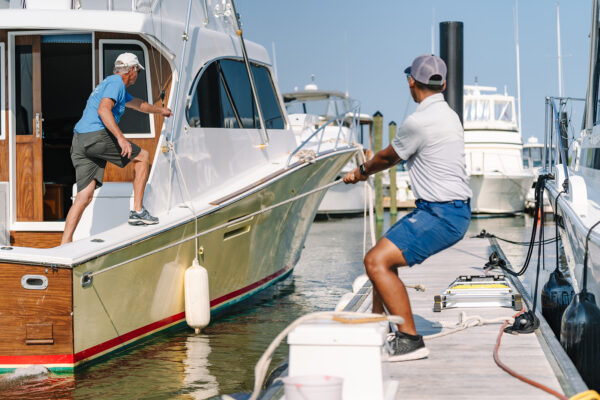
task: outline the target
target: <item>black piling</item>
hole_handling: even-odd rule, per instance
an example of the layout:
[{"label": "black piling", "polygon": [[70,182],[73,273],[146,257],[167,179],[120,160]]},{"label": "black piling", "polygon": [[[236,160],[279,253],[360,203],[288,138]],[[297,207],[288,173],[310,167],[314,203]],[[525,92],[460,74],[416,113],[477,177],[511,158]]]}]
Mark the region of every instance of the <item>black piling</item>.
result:
[{"label": "black piling", "polygon": [[463,23],[455,21],[440,22],[440,56],[447,65],[447,85],[444,94],[446,100],[449,105],[459,116],[461,123],[463,122],[463,27]]}]

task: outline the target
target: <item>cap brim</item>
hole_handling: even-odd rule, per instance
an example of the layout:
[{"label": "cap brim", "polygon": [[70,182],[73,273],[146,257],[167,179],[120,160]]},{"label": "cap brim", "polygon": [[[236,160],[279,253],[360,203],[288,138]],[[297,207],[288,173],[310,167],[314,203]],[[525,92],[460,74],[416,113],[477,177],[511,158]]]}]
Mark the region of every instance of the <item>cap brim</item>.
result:
[{"label": "cap brim", "polygon": [[137,65],[140,69],[145,70],[145,69],[141,64],[137,64]]},{"label": "cap brim", "polygon": [[405,75],[406,74],[410,74],[411,72],[411,66],[410,66],[408,67],[404,70]]}]

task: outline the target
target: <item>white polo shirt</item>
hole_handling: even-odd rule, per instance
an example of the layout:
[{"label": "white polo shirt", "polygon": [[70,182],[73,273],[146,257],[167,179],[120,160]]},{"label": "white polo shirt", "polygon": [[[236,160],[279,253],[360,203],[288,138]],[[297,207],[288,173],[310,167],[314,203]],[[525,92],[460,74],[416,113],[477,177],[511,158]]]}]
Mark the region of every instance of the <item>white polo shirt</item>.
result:
[{"label": "white polo shirt", "polygon": [[464,143],[464,131],[457,114],[449,106],[440,92],[426,98],[418,105],[414,113],[407,117],[401,126],[391,144],[401,159],[406,160],[413,191],[416,198],[432,202],[445,202],[455,200],[466,200],[472,197],[472,192],[468,184],[468,177],[466,171]]}]

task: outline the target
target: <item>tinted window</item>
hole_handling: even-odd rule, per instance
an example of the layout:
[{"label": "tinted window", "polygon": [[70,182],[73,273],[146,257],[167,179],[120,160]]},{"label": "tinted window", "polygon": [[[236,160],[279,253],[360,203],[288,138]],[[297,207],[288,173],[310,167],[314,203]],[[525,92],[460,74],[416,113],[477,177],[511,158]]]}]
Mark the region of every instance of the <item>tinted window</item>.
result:
[{"label": "tinted window", "polygon": [[32,45],[17,45],[15,48],[15,62],[16,66],[15,71],[16,93],[16,133],[19,135],[29,135],[33,134],[32,128],[33,110],[33,99],[32,56]]},{"label": "tinted window", "polygon": [[231,94],[233,102],[244,128],[259,128],[260,124],[248,77],[244,62],[231,60],[220,60],[220,64],[224,80]]},{"label": "tinted window", "polygon": [[[203,71],[187,110],[187,116],[190,126],[197,127],[240,128],[260,128],[260,123],[244,62],[232,60],[220,60],[212,63]],[[283,119],[279,105],[269,73],[265,67],[253,65],[254,78],[267,129],[284,129]]]},{"label": "tinted window", "polygon": [[187,111],[187,116],[190,126],[194,127],[229,128],[238,128],[239,126],[234,112],[228,97],[226,88],[219,70],[219,64],[216,62],[207,67],[202,76],[191,99],[191,103]]},{"label": "tinted window", "polygon": [[[136,97],[148,102],[148,89],[147,72],[148,66],[144,56],[144,52],[141,46],[136,44],[112,43],[103,43],[103,74],[102,79],[113,74],[113,69],[115,60],[121,53],[128,52],[135,54],[140,62],[146,69],[138,71],[138,77],[135,84],[127,88],[128,93]],[[130,109],[125,112],[120,120],[119,125],[120,129],[125,133],[151,133],[149,114],[141,113]]]},{"label": "tinted window", "polygon": [[263,116],[265,123],[266,129],[283,129],[284,127],[283,119],[279,105],[268,70],[262,66],[253,65],[253,74]]}]

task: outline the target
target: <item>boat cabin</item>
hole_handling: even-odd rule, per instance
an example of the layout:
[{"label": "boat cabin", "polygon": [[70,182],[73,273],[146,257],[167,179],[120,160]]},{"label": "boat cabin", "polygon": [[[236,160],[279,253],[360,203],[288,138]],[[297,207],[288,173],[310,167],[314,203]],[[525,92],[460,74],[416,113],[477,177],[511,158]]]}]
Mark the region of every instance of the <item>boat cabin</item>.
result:
[{"label": "boat cabin", "polygon": [[[133,95],[151,103],[162,102],[167,104],[170,91],[172,68],[170,61],[141,35],[111,31],[60,29],[0,29],[0,107],[0,244],[31,247],[54,247],[60,243],[66,215],[72,202],[75,173],[70,157],[70,149],[74,125],[80,118],[88,97],[97,83],[113,73],[114,60],[122,52],[133,52],[145,67],[139,74],[137,82],[127,90]],[[123,115],[119,125],[127,137],[154,155],[163,124],[163,118],[130,110]],[[130,182],[134,176],[132,166],[121,169],[108,163],[104,182]],[[41,2],[28,1],[0,1],[1,8],[36,8]],[[107,2],[81,1],[76,3],[92,8],[102,6],[105,11]],[[131,184],[124,186],[118,196],[131,197]],[[60,2],[46,0],[47,8]],[[114,1],[116,7],[124,6],[124,2]],[[73,6],[69,0],[67,7]]]},{"label": "boat cabin", "polygon": [[503,94],[496,94],[496,88],[476,85],[465,85],[463,118],[465,130],[479,130],[518,131],[518,127],[515,108],[515,101],[514,97]]}]

